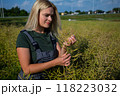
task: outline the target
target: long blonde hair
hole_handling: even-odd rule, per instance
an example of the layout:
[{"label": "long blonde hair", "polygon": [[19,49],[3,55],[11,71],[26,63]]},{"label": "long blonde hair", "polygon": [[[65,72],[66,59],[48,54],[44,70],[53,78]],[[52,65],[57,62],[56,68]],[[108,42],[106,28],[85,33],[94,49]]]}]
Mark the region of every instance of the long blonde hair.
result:
[{"label": "long blonde hair", "polygon": [[52,21],[52,23],[49,29],[50,29],[50,32],[55,35],[58,34],[58,28],[61,29],[61,23],[60,19],[59,14],[56,7],[53,3],[48,0],[36,0],[36,1],[33,6],[30,13],[28,20],[25,26],[25,29],[28,30],[32,30],[38,27],[36,26],[39,26],[38,19],[38,15],[39,17],[40,10],[47,9],[45,8],[52,7],[54,10],[54,15]]}]

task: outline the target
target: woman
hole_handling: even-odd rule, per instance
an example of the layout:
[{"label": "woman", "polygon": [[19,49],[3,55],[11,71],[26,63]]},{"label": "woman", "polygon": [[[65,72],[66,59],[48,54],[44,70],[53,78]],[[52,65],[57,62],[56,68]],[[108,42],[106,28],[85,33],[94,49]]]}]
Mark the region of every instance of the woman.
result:
[{"label": "woman", "polygon": [[54,36],[57,34],[57,30],[58,26],[59,28],[61,27],[59,15],[57,9],[53,3],[52,3],[48,0],[36,0],[36,1],[33,6],[27,22],[25,26],[25,30],[21,31],[19,35],[18,36],[16,45],[17,49],[17,52],[19,60],[21,66],[21,70],[18,76],[18,79],[45,79],[44,76],[44,70],[57,66],[57,65],[62,66],[69,66],[70,64],[70,58],[71,58],[70,54],[67,54],[66,51],[66,46],[69,46],[76,42],[76,40],[74,36],[71,36],[68,41],[67,41],[63,43],[63,47],[61,48],[56,37]]}]

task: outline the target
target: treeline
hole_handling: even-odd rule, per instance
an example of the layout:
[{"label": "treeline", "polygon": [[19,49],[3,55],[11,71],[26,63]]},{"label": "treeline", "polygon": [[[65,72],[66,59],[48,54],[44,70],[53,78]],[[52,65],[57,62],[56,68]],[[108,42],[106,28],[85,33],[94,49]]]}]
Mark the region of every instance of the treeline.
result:
[{"label": "treeline", "polygon": [[108,13],[120,13],[120,8],[112,8],[114,9],[104,12],[106,11],[101,10],[91,11],[93,10],[85,11],[77,10],[74,12],[70,11],[66,11],[63,13],[67,14],[71,14],[73,13],[80,14],[88,14],[86,13],[90,12],[90,14],[95,13],[105,13],[103,12]]},{"label": "treeline", "polygon": [[[5,15],[5,17],[12,16],[27,16],[30,14],[25,10],[24,9],[20,10],[20,9],[17,5],[16,7],[12,7],[11,9],[0,8],[0,17],[4,17]],[[61,13],[68,14],[74,14],[78,15],[79,14],[88,14],[89,11],[89,14],[96,13],[96,14],[99,13],[97,14],[101,13],[105,13],[103,12],[108,13],[120,13],[120,8],[114,8],[111,10],[106,12],[102,10],[98,10],[94,11],[90,10],[86,12],[87,11],[83,11],[77,10],[74,12],[71,11],[67,12],[69,11],[61,12],[60,13],[61,16]]]},{"label": "treeline", "polygon": [[12,7],[11,9],[0,8],[1,17],[4,13],[4,16],[7,16],[5,17],[10,16],[28,16],[30,14],[28,12],[23,9],[21,11],[20,9],[17,5],[16,7]]}]

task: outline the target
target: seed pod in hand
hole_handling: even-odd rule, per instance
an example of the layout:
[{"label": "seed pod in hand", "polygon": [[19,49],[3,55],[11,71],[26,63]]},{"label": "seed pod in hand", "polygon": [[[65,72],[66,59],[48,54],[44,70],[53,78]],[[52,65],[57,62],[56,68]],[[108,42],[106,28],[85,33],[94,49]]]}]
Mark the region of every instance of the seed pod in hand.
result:
[{"label": "seed pod in hand", "polygon": [[69,37],[66,42],[67,42],[68,47],[70,45],[71,45],[72,42],[70,37]]}]

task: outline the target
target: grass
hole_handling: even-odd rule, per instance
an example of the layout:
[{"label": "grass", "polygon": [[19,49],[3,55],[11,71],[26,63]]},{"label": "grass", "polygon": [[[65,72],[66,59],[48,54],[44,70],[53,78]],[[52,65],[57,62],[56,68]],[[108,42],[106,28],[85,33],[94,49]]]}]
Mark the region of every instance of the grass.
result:
[{"label": "grass", "polygon": [[[71,61],[71,65],[68,67],[62,67],[56,66],[58,67],[53,68],[47,73],[50,79],[59,80],[115,80],[119,79],[120,81],[120,51],[120,47],[119,43],[120,39],[120,23],[117,16],[113,16],[113,19],[108,19],[112,17],[105,18],[107,19],[105,20],[100,20],[102,21],[96,20],[90,20],[84,19],[86,20],[72,21],[62,20],[62,31],[59,31],[60,34],[58,38],[60,42],[61,45],[63,41],[63,40],[70,36],[72,34],[76,35],[77,40],[76,45],[75,43],[72,47],[68,47],[68,53],[71,53],[72,57]],[[16,51],[16,40],[17,36],[19,33],[23,28],[24,22],[26,22],[27,18],[16,19],[12,19],[9,22],[10,18],[5,21],[5,19],[0,19],[0,79],[16,79],[17,77],[18,72],[20,71],[20,67]]]},{"label": "grass", "polygon": [[62,21],[63,20],[68,20],[69,19],[82,21],[95,20],[120,20],[120,14],[101,14],[97,15],[93,14],[94,15],[90,14],[92,15],[77,15],[69,16],[67,15],[61,16]]}]

